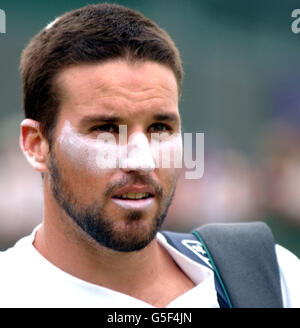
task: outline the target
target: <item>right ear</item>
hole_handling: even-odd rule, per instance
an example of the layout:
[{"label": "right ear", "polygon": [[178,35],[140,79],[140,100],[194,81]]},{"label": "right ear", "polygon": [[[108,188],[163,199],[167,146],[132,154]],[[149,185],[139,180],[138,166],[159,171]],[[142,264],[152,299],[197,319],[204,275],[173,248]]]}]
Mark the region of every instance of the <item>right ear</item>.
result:
[{"label": "right ear", "polygon": [[22,151],[29,163],[35,170],[39,172],[44,173],[48,171],[46,163],[47,163],[47,159],[49,151],[49,145],[47,141],[40,131],[40,123],[34,120],[30,119],[25,119],[21,122],[20,139],[20,146]]}]

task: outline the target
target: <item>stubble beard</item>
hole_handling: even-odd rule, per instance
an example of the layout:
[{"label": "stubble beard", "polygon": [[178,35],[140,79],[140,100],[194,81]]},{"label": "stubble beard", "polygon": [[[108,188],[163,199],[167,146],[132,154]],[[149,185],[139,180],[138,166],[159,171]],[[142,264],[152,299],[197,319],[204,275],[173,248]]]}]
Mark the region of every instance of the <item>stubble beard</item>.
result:
[{"label": "stubble beard", "polygon": [[160,186],[155,183],[148,177],[140,175],[135,175],[134,178],[126,178],[119,182],[119,185],[123,185],[133,180],[146,183],[151,181],[156,191],[156,197],[158,198],[159,208],[151,220],[144,220],[142,211],[129,211],[122,221],[121,228],[119,223],[114,222],[104,210],[102,205],[99,201],[95,201],[88,205],[82,204],[76,193],[70,189],[64,178],[52,151],[51,153],[49,166],[48,164],[51,191],[54,198],[70,219],[72,219],[88,239],[92,238],[92,240],[105,247],[112,250],[122,252],[131,252],[140,250],[146,247],[153,240],[163,224],[174,195],[177,178],[175,176],[168,196],[164,195]]}]

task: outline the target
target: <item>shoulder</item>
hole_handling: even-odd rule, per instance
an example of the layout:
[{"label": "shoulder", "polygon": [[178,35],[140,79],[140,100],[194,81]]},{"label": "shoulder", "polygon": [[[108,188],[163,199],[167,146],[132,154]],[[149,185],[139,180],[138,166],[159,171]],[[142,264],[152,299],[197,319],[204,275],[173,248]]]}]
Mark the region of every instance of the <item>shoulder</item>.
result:
[{"label": "shoulder", "polygon": [[27,303],[32,292],[32,287],[38,283],[39,272],[37,272],[32,249],[33,248],[31,235],[21,239],[12,247],[3,252],[0,252],[0,307],[6,307],[25,306]]},{"label": "shoulder", "polygon": [[3,277],[3,274],[7,273],[12,273],[12,269],[20,265],[24,260],[24,253],[26,253],[26,250],[28,242],[28,237],[25,237],[21,239],[13,246],[4,251],[0,252],[0,277]]},{"label": "shoulder", "polygon": [[300,260],[297,256],[287,249],[282,246],[277,244],[275,247],[275,249],[279,264],[284,265],[292,265],[293,267],[300,268]]},{"label": "shoulder", "polygon": [[3,288],[9,281],[13,281],[15,277],[18,281],[22,276],[24,276],[29,267],[29,263],[32,257],[32,246],[33,248],[32,241],[33,235],[29,235],[24,237],[17,241],[15,245],[8,249],[0,253],[0,286]]},{"label": "shoulder", "polygon": [[283,298],[284,307],[300,307],[300,284],[299,280],[300,274],[300,261],[298,257],[288,250],[280,245],[276,245],[275,248],[278,261],[280,274],[282,294]]}]

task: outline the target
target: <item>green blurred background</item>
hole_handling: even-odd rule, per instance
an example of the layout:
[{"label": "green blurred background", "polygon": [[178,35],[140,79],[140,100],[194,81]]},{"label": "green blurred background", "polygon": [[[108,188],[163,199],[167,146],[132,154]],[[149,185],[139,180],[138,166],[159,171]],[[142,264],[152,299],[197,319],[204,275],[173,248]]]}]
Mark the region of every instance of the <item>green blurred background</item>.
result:
[{"label": "green blurred background", "polygon": [[[169,32],[182,54],[185,75],[180,109],[183,121],[183,132],[203,132],[205,136],[205,173],[201,180],[180,179],[175,197],[165,224],[165,228],[185,231],[206,222],[227,222],[263,220],[270,224],[277,242],[288,248],[300,257],[300,150],[300,135],[299,131],[300,115],[300,34],[295,34],[291,29],[293,9],[300,8],[300,1],[284,0],[254,0],[250,1],[234,0],[122,0],[109,2],[121,4],[140,11]],[[69,0],[61,1],[8,1],[0,1],[0,8],[6,12],[6,34],[0,34],[0,220],[0,249],[6,249],[22,236],[29,233],[42,220],[42,186],[40,175],[31,169],[22,155],[18,145],[19,125],[23,117],[21,104],[22,96],[21,84],[18,70],[20,53],[31,37],[56,17],[67,11],[95,2]]]}]

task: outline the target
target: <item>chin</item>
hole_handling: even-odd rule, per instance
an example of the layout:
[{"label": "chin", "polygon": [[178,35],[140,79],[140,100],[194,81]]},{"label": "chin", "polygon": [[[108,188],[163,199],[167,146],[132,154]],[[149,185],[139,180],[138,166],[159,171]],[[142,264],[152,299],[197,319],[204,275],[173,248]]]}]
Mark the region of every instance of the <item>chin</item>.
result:
[{"label": "chin", "polygon": [[130,216],[126,221],[120,222],[113,227],[110,235],[109,242],[104,245],[105,246],[112,249],[117,251],[126,252],[137,251],[142,249],[149,245],[155,237],[161,225],[159,224],[152,219],[141,218],[141,214],[133,212]]}]

